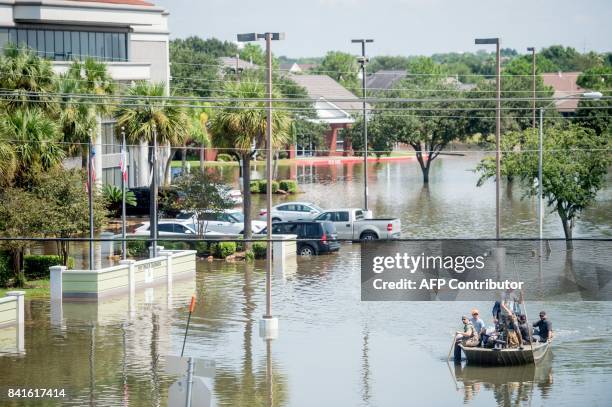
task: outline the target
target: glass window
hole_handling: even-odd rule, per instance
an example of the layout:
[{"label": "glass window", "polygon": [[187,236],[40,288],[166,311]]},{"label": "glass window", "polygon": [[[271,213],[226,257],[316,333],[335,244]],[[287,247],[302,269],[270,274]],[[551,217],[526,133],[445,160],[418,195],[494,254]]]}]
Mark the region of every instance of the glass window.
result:
[{"label": "glass window", "polygon": [[9,29],[9,42],[11,42],[13,44],[17,44],[17,30],[13,29]]},{"label": "glass window", "polygon": [[72,57],[75,59],[80,59],[80,43],[79,32],[74,31],[70,33],[71,35],[71,49]]},{"label": "glass window", "polygon": [[104,56],[104,34],[102,33],[95,33],[96,43],[94,56],[98,59],[103,58]]},{"label": "glass window", "polygon": [[332,220],[332,214],[331,212],[327,212],[322,214],[317,217],[316,218],[317,221],[328,221]]},{"label": "glass window", "polygon": [[281,205],[283,206],[279,206],[278,209],[280,211],[288,211],[293,210],[289,208],[293,206],[294,205]]},{"label": "glass window", "polygon": [[45,49],[45,32],[42,30],[38,30],[36,31],[37,35],[37,43],[38,55],[42,57],[46,57]]},{"label": "glass window", "polygon": [[88,56],[93,57],[95,57],[96,53],[96,37],[95,33],[88,33]]},{"label": "glass window", "polygon": [[158,232],[174,232],[174,224],[170,224],[166,223],[164,224],[159,224],[158,227]]},{"label": "glass window", "polygon": [[102,148],[103,154],[113,154],[120,153],[120,145],[117,141],[115,135],[115,123],[102,123]]},{"label": "glass window", "polygon": [[85,59],[84,58],[89,55],[89,38],[88,33],[84,32],[80,32],[80,43],[81,59]]},{"label": "glass window", "polygon": [[120,33],[119,46],[119,59],[122,61],[127,61],[127,49],[126,44],[127,38],[127,34],[122,33],[121,35]]},{"label": "glass window", "polygon": [[113,50],[112,33],[105,33],[104,36],[104,55],[100,54],[107,60],[112,60],[113,56],[112,51]]},{"label": "glass window", "polygon": [[304,237],[311,238],[319,238],[321,235],[320,231],[321,227],[320,224],[316,223],[314,224],[310,223],[308,224],[304,224]]},{"label": "glass window", "polygon": [[335,221],[342,222],[348,222],[349,220],[349,216],[348,212],[344,211],[340,212],[337,212],[336,214],[337,216]]},{"label": "glass window", "polygon": [[46,31],[45,34],[45,57],[48,58],[53,59],[54,57],[55,51],[54,40],[54,32],[50,31]]},{"label": "glass window", "polygon": [[27,30],[27,44],[28,48],[35,50],[37,49],[37,38],[36,31],[34,30]]},{"label": "glass window", "polygon": [[360,220],[364,219],[364,214],[362,210],[358,210],[355,212],[355,216],[356,220]]},{"label": "glass window", "polygon": [[67,31],[64,31],[63,34],[64,54],[64,59],[67,60],[71,60],[72,58],[72,53],[71,42],[72,44],[71,37],[71,32]]},{"label": "glass window", "polygon": [[65,55],[64,56],[63,36],[63,32],[61,31],[56,31],[54,32],[55,44],[55,59],[58,60],[63,60]]},{"label": "glass window", "polygon": [[7,29],[1,29],[0,27],[0,48],[4,49],[6,45],[9,41],[9,30]]},{"label": "glass window", "polygon": [[23,46],[27,46],[27,31],[24,29],[18,29],[17,32],[17,42],[20,47]]}]

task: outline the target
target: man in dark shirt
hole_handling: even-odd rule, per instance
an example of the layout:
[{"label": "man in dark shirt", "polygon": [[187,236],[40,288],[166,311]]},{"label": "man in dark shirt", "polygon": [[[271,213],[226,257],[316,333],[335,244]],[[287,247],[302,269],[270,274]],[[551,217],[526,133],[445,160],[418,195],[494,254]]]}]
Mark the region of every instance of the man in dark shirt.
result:
[{"label": "man in dark shirt", "polygon": [[535,334],[534,337],[535,339],[541,342],[544,342],[552,340],[553,336],[552,323],[547,318],[545,311],[541,311],[539,315],[541,319],[537,322],[533,323],[533,327],[537,328],[536,336]]}]

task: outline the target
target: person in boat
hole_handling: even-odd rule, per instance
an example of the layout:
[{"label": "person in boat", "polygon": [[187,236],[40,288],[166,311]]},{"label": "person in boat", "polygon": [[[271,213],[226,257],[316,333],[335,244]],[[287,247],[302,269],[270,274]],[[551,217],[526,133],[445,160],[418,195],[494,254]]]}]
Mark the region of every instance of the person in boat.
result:
[{"label": "person in boat", "polygon": [[541,342],[546,342],[552,340],[553,336],[552,321],[548,320],[547,315],[545,311],[541,311],[539,315],[540,320],[534,323],[533,322],[533,327],[538,329],[534,331],[534,340]]},{"label": "person in boat", "polygon": [[522,343],[525,344],[529,344],[530,342],[530,338],[532,337],[531,332],[531,328],[527,322],[526,316],[524,315],[519,315],[518,320],[518,322],[519,332],[522,338]]},{"label": "person in boat", "polygon": [[480,341],[479,335],[467,316],[462,316],[462,321],[464,325],[463,331],[456,331],[456,341],[461,342],[464,346],[469,347],[477,347]]},{"label": "person in boat", "polygon": [[478,309],[475,308],[471,310],[472,319],[470,317],[470,321],[479,336],[479,338],[486,341],[486,339],[482,337],[484,336],[486,330],[484,321],[480,318]]}]

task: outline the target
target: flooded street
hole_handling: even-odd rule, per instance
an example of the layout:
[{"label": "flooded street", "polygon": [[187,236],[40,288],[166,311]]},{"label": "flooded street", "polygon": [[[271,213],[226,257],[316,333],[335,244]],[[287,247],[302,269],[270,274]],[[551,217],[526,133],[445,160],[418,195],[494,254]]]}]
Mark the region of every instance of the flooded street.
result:
[{"label": "flooded street", "polygon": [[[268,343],[259,337],[258,323],[265,310],[265,276],[261,260],[251,264],[198,261],[196,279],[176,283],[169,291],[164,285],[137,292],[136,314],[130,316],[126,298],[104,300],[98,304],[64,303],[60,320],[48,300],[26,300],[25,355],[0,354],[0,382],[9,387],[66,388],[64,405],[135,406],[165,405],[170,385],[178,378],[165,373],[164,355],[180,355],[190,295],[196,291],[197,301],[184,354],[215,362],[215,374],[204,379],[212,394],[212,406],[386,406],[423,405],[444,406],[466,404],[475,406],[546,405],[608,405],[612,396],[612,303],[601,301],[528,301],[527,314],[532,317],[545,308],[553,322],[555,335],[551,357],[536,369],[530,366],[509,368],[485,368],[449,365],[446,361],[453,333],[460,327],[460,315],[477,306],[488,324],[491,320],[491,302],[361,302],[360,245],[345,243],[338,254],[299,259],[273,275],[273,315],[279,318],[279,338]],[[419,167],[413,160],[372,165],[370,185],[371,206],[375,215],[400,216],[405,238],[494,237],[494,184],[476,188],[475,157],[446,157],[436,160],[428,189],[423,187]],[[289,178],[293,170],[304,192],[295,199],[314,201],[324,207],[362,206],[361,166],[281,167],[282,178]],[[534,237],[537,231],[535,199],[521,199],[521,188],[503,185],[503,237]],[[609,238],[612,234],[612,184],[610,180],[594,206],[586,212],[576,225],[575,237]],[[545,237],[562,237],[561,224],[555,214],[546,216]],[[229,181],[237,182],[237,168],[225,168],[222,175]],[[255,196],[254,212],[265,206],[263,197]],[[3,398],[7,388],[1,388],[1,405],[21,405]],[[275,195],[275,201],[286,199]]]}]

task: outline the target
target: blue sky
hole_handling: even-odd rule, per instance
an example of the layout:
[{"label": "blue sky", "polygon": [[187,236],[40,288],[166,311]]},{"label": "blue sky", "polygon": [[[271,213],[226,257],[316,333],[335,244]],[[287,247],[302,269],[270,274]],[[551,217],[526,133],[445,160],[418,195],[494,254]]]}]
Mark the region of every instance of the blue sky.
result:
[{"label": "blue sky", "polygon": [[306,56],[323,56],[329,49],[358,53],[358,45],[349,43],[351,38],[375,38],[375,43],[368,47],[368,55],[429,55],[440,52],[474,51],[478,49],[472,42],[475,37],[499,36],[502,40],[502,47],[514,48],[524,53],[527,46],[545,47],[554,44],[570,45],[580,50],[612,51],[612,0],[513,0],[303,0],[150,0],[158,5],[166,7],[170,12],[170,29],[174,38],[196,35],[206,38],[215,37],[224,40],[234,40],[237,32],[285,31],[287,40],[274,43],[274,54],[293,57]]}]

